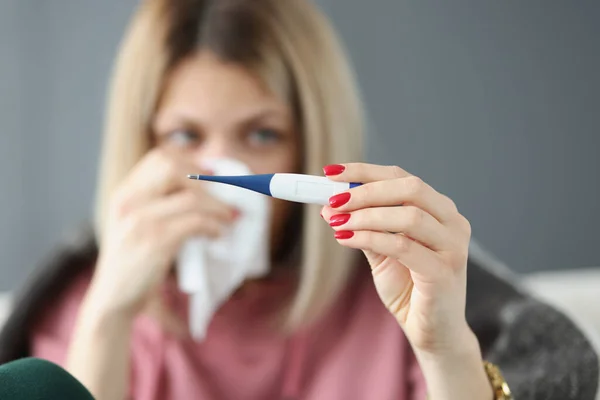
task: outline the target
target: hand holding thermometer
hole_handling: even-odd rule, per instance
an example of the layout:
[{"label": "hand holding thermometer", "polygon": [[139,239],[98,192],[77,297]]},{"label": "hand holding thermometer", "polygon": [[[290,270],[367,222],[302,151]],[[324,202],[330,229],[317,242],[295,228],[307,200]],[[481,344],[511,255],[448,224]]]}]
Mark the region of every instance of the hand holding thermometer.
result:
[{"label": "hand holding thermometer", "polygon": [[216,182],[235,186],[246,189],[276,198],[296,202],[312,204],[325,205],[329,205],[329,198],[334,195],[363,184],[359,183],[336,182],[324,177],[300,174],[284,173],[276,173],[274,174],[248,175],[232,176],[188,175],[188,178],[198,180]]}]

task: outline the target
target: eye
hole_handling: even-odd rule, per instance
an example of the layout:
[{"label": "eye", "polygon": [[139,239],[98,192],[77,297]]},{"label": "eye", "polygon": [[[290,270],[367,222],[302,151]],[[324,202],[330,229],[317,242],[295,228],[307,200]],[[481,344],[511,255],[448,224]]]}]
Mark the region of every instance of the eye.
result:
[{"label": "eye", "polygon": [[251,146],[266,146],[276,144],[282,140],[282,135],[275,130],[267,128],[261,128],[252,130],[248,133],[247,138]]},{"label": "eye", "polygon": [[174,146],[183,148],[188,147],[195,146],[199,144],[201,139],[199,134],[190,130],[182,129],[172,131],[165,135],[162,135],[161,142],[165,144],[170,146]]}]

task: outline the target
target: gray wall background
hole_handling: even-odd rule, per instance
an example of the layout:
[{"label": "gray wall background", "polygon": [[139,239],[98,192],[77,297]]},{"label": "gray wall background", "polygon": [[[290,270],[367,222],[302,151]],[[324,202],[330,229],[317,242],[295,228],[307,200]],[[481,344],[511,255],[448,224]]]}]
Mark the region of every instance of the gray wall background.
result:
[{"label": "gray wall background", "polygon": [[[341,34],[356,68],[370,117],[369,160],[401,165],[452,197],[472,223],[475,238],[515,270],[520,272],[599,266],[600,184],[600,51],[600,2],[547,2],[403,1],[319,0]],[[136,0],[58,0],[41,2],[33,0],[0,0],[0,265],[0,291],[18,286],[62,235],[76,223],[91,216],[106,85],[116,48]]]}]

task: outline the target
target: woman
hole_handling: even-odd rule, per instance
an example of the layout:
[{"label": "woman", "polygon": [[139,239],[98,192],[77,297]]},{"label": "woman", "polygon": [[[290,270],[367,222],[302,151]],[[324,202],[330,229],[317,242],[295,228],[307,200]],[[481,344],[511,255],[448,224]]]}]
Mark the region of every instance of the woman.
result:
[{"label": "woman", "polygon": [[[118,58],[106,127],[95,230],[97,239],[63,252],[25,290],[3,332],[0,345],[2,362],[28,355],[43,357],[67,367],[99,399],[283,399],[424,399],[508,399],[508,391],[497,384],[502,371],[517,399],[592,399],[596,390],[597,360],[585,338],[565,317],[525,296],[469,259],[470,226],[451,200],[399,167],[355,163],[361,158],[361,114],[350,71],[330,26],[310,3],[300,0],[151,0],[143,3],[133,20]],[[241,160],[256,173],[287,172],[322,173],[337,181],[363,181],[364,185],[331,198],[330,205],[319,209],[274,200],[270,240],[274,263],[269,277],[248,283],[218,311],[203,343],[188,339],[178,322],[185,315],[186,298],[173,287],[173,265],[178,249],[189,236],[219,237],[222,227],[234,224],[237,211],[208,194],[200,183],[185,179],[190,171],[199,171],[202,160],[222,156]],[[282,325],[271,324],[283,315]],[[561,329],[559,337],[549,329]]]}]

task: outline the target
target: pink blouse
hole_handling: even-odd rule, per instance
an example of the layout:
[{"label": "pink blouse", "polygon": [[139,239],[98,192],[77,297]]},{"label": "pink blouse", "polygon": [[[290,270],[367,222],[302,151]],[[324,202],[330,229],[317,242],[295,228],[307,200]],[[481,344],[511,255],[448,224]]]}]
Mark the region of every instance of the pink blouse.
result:
[{"label": "pink blouse", "polygon": [[[317,322],[305,330],[288,337],[268,328],[264,322],[288,287],[279,283],[267,285],[252,294],[238,294],[221,307],[210,324],[206,339],[201,342],[169,336],[152,318],[142,315],[135,320],[131,345],[132,369],[129,398],[137,400],[183,400],[187,399],[216,400],[246,399],[251,400],[342,400],[421,400],[426,398],[425,383],[409,344],[398,324],[381,303],[368,273],[361,273],[338,298],[328,312]],[[32,355],[63,365],[80,304],[91,279],[90,273],[77,278],[56,303],[51,304],[31,333]],[[186,297],[171,286],[167,290],[170,306],[184,318],[186,314]]]}]

